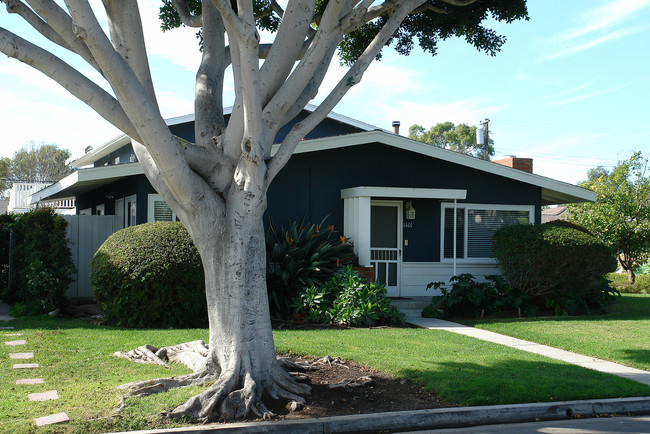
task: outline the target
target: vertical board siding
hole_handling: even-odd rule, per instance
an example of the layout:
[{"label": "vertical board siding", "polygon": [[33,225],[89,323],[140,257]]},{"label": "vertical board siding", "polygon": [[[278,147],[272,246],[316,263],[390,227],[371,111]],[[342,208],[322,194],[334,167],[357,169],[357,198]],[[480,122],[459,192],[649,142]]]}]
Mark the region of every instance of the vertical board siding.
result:
[{"label": "vertical board siding", "polygon": [[74,215],[76,216],[63,216],[68,223],[68,238],[74,264],[76,268],[76,272],[73,276],[74,281],[69,286],[66,296],[76,298],[86,298],[93,297],[93,294],[90,282],[90,263],[96,251],[111,234],[123,228],[123,221],[122,216]]}]

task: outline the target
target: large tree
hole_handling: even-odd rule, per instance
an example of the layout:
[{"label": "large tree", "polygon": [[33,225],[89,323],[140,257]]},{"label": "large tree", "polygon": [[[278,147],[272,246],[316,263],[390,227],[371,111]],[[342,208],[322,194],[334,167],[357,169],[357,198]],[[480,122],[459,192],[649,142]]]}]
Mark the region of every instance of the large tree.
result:
[{"label": "large tree", "polygon": [[[468,125],[463,123],[457,125],[452,122],[446,122],[438,123],[428,130],[424,127],[418,124],[411,125],[409,128],[409,138],[446,149],[480,158],[484,158],[484,145],[478,144],[476,135],[477,127]],[[489,139],[488,150],[488,157],[494,155],[493,139]]]},{"label": "large tree", "polygon": [[[621,162],[609,173],[600,166],[587,172],[590,179],[580,184],[582,187],[590,189],[597,194],[596,202],[569,205],[568,219],[585,227],[617,253],[620,266],[627,272],[629,282],[634,283],[635,277],[634,268],[647,260],[650,253],[650,176],[648,162],[639,151],[627,160]],[[597,172],[601,175],[596,177]]]},{"label": "large tree", "polygon": [[[310,390],[283,370],[275,354],[266,293],[263,218],[268,187],[280,170],[284,167],[301,139],[327,116],[350,88],[360,82],[367,67],[391,43],[399,53],[408,54],[416,37],[424,50],[434,55],[438,42],[457,35],[476,47],[494,56],[506,39],[482,24],[487,18],[508,22],[527,17],[526,0],[286,0],[164,0],[165,27],[183,25],[200,28],[202,61],[195,78],[195,143],[188,143],[171,134],[159,111],[150,72],[137,0],[103,0],[109,31],[106,35],[87,0],[65,0],[65,9],[52,0],[0,0],[49,40],[79,55],[110,84],[111,94],[60,58],[0,27],[0,50],[48,75],[133,139],[134,150],[148,179],[185,224],[200,253],[205,271],[209,322],[209,343],[206,349],[195,345],[196,352],[180,351],[186,355],[196,354],[195,375],[142,385],[142,394],[175,386],[215,381],[208,389],[174,410],[172,414],[204,419],[270,415],[261,399],[263,394],[299,401]],[[292,127],[273,156],[271,150],[276,133],[315,96],[338,49],[348,69],[317,109]],[[230,120],[225,123],[223,106],[224,70],[232,64],[235,94]],[[271,44],[261,42],[260,30],[274,32]],[[167,350],[168,356],[181,350]]]},{"label": "large tree", "polygon": [[72,170],[66,165],[66,161],[70,156],[70,152],[66,149],[60,149],[55,144],[38,143],[32,142],[15,153],[10,164],[10,177],[12,182],[34,182],[43,183],[56,182],[69,174]]}]

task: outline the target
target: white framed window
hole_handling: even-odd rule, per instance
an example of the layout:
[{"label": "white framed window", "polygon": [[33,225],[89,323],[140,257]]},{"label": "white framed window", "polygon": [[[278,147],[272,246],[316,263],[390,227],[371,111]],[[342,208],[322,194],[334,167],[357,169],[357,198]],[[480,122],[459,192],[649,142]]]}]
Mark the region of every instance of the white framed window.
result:
[{"label": "white framed window", "polygon": [[137,204],[136,195],[132,195],[127,197],[124,199],[125,203],[124,218],[125,216],[125,227],[135,226],[137,223]]},{"label": "white framed window", "polygon": [[100,204],[95,207],[95,214],[97,215],[101,215],[101,216],[105,215],[105,206],[104,204]]},{"label": "white framed window", "polygon": [[457,204],[456,209],[456,231],[454,244],[454,203],[443,203],[441,209],[442,214],[441,223],[441,262],[452,262],[455,256],[457,261],[476,262],[494,262],[492,255],[492,236],[497,229],[514,224],[534,224],[534,205],[511,205]]},{"label": "white framed window", "polygon": [[176,221],[176,215],[170,208],[164,200],[159,194],[148,194],[148,222],[161,221]]}]

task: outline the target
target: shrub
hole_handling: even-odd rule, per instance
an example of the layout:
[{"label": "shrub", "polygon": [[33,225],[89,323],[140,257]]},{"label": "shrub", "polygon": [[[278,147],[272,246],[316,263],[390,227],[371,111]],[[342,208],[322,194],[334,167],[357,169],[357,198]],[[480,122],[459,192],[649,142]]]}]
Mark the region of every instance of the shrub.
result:
[{"label": "shrub", "polygon": [[91,282],[96,298],[101,304],[110,324],[127,327],[203,327],[207,325],[207,311],[203,270],[200,257],[186,229],[180,222],[156,222],[126,228],[111,235],[98,250],[91,262]]},{"label": "shrub", "polygon": [[267,228],[266,237],[267,261],[267,284],[271,313],[273,317],[288,318],[291,314],[291,300],[297,296],[301,288],[313,286],[320,287],[343,265],[353,264],[356,260],[352,244],[343,237],[338,235],[333,226],[324,227],[325,218],[320,224],[308,224],[304,218],[299,222],[290,222],[287,229],[283,228],[278,232],[271,223]]},{"label": "shrub", "polygon": [[605,276],[611,282],[611,286],[622,293],[650,293],[650,274],[645,274],[637,275],[633,284],[630,284],[628,279],[627,274],[615,273],[610,273]]},{"label": "shrub", "polygon": [[370,326],[378,324],[397,323],[402,323],[404,319],[403,315],[390,303],[385,285],[365,280],[350,266],[346,266],[334,275],[320,287],[311,286],[303,288],[295,299],[292,306],[303,315],[306,322],[342,324],[353,326]]},{"label": "shrub", "polygon": [[499,263],[503,274],[513,288],[531,297],[532,302],[539,306],[554,309],[556,314],[574,314],[581,310],[588,310],[590,305],[602,306],[613,301],[613,295],[616,291],[609,288],[602,276],[616,268],[615,256],[610,249],[590,234],[568,227],[546,224],[544,225],[516,225],[505,227],[496,231],[493,237],[493,252]]},{"label": "shrub", "polygon": [[441,295],[433,297],[432,304],[426,307],[422,314],[423,317],[458,316],[473,318],[481,318],[486,315],[493,316],[498,316],[506,312],[517,312],[521,309],[530,314],[531,310],[527,302],[529,297],[512,288],[503,277],[498,275],[486,276],[484,281],[478,281],[472,274],[461,274],[450,279],[450,289],[446,287],[444,282],[433,282],[427,285],[427,289],[434,288],[441,291]]},{"label": "shrub", "polygon": [[67,223],[63,217],[56,215],[51,208],[42,208],[13,217],[13,223],[9,218],[0,220],[0,230],[3,239],[0,250],[3,256],[8,245],[6,237],[7,232],[13,233],[12,250],[11,276],[8,275],[9,267],[3,267],[3,276],[7,284],[2,295],[6,302],[19,302],[26,305],[28,312],[47,312],[61,307],[65,299],[65,294],[72,279],[72,274],[75,269],[67,238]]}]

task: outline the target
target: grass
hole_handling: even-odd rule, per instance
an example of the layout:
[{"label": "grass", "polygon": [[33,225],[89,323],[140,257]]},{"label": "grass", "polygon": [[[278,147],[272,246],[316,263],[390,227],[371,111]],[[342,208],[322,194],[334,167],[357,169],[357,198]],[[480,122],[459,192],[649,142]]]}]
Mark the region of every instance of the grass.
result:
[{"label": "grass", "polygon": [[[179,366],[168,369],[159,366],[135,364],[112,356],[114,351],[131,349],[146,343],[159,346],[207,338],[206,330],[130,330],[107,327],[96,327],[80,321],[43,317],[13,320],[14,331],[0,330],[1,341],[18,339],[2,335],[19,331],[28,342],[24,347],[11,347],[0,344],[0,432],[50,432],[89,433],[175,427],[183,423],[164,421],[157,414],[170,410],[201,390],[197,387],[144,398],[129,399],[124,413],[118,417],[111,414],[121,394],[114,387],[130,381],[184,374],[189,371]],[[356,329],[338,330],[321,329],[317,330],[287,330],[274,332],[278,352],[316,356],[332,355],[355,361],[401,377],[413,379],[428,390],[436,392],[450,402],[462,405],[473,405],[650,395],[649,386],[559,362],[539,356],[445,332],[416,329]],[[12,369],[12,364],[24,362],[9,359],[9,352],[35,352],[35,360],[41,367],[28,371]],[[72,421],[68,424],[36,429],[33,418],[65,411]],[[26,394],[57,389],[60,398],[54,401],[28,402]],[[45,385],[15,386],[15,379],[35,377],[45,378]]]},{"label": "grass", "polygon": [[468,325],[527,340],[615,362],[636,368],[650,371],[650,295],[642,294],[623,294],[614,305],[609,306],[605,314],[579,317],[558,317],[523,319],[509,319],[474,321],[463,321]]}]

